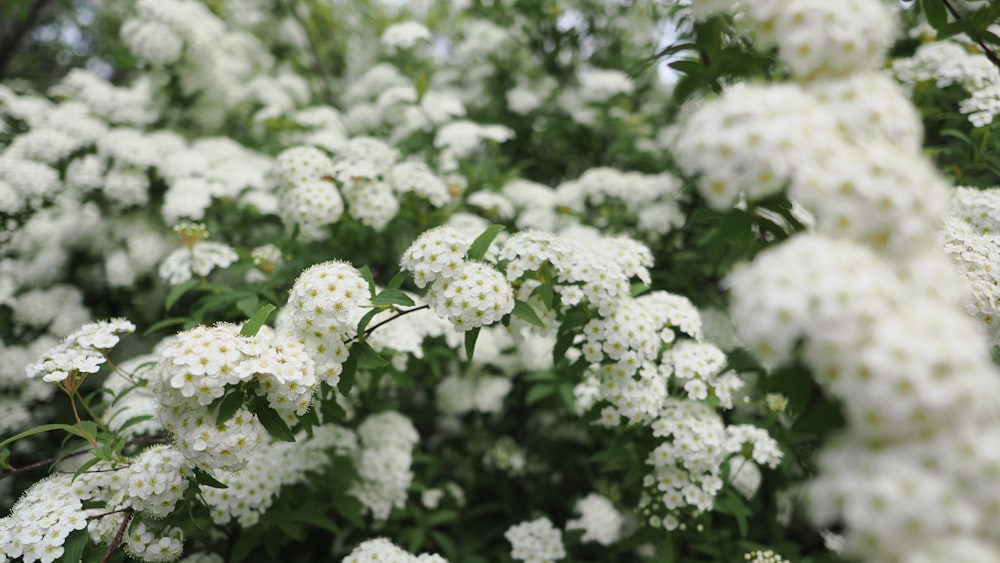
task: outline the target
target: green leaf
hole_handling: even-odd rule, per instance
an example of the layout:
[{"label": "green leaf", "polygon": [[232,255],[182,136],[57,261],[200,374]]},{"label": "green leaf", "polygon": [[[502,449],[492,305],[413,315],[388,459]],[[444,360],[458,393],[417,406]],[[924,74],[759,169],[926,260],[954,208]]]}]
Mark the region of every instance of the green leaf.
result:
[{"label": "green leaf", "polygon": [[515,300],[512,314],[531,324],[540,328],[544,328],[544,324],[530,305],[523,301]]},{"label": "green leaf", "polygon": [[399,289],[402,285],[409,275],[409,273],[405,271],[401,271],[394,276],[389,282],[387,286],[388,289]]},{"label": "green leaf", "polygon": [[351,355],[357,357],[357,366],[361,369],[370,370],[382,368],[390,366],[389,362],[380,355],[365,341],[358,341],[352,346]]},{"label": "green leaf", "polygon": [[90,538],[88,530],[85,528],[79,530],[75,530],[70,533],[63,544],[64,553],[57,561],[68,563],[78,563],[81,559]]},{"label": "green leaf", "polygon": [[128,418],[117,430],[120,432],[136,424],[150,420],[154,418],[153,415],[138,415]]},{"label": "green leaf", "polygon": [[540,401],[556,392],[556,385],[545,383],[541,384],[537,384],[531,387],[526,395],[525,404],[530,405]]},{"label": "green leaf", "polygon": [[[357,357],[353,354],[349,354],[348,359],[344,362],[337,387],[342,394],[347,395],[353,386],[356,374],[358,362]],[[335,401],[332,399],[326,403],[336,405]]]},{"label": "green leaf", "polygon": [[77,468],[74,473],[74,479],[94,466],[102,460],[100,457],[92,457]]},{"label": "green leaf", "polygon": [[266,536],[253,528],[245,529],[239,534],[231,551],[229,563],[240,563],[248,557]]},{"label": "green leaf", "polygon": [[272,313],[276,310],[275,306],[269,303],[265,303],[249,320],[245,322],[240,332],[241,336],[252,337],[256,335]]},{"label": "green leaf", "polygon": [[505,227],[501,225],[492,225],[474,240],[467,252],[467,258],[471,260],[481,260],[486,254],[493,241],[496,237]]},{"label": "green leaf", "polygon": [[332,505],[336,511],[357,529],[366,529],[366,525],[361,516],[361,503],[352,497],[341,495],[335,495],[331,500]]},{"label": "green leaf", "polygon": [[373,298],[373,304],[377,306],[390,306],[392,305],[415,306],[415,301],[402,291],[397,289],[386,289]]},{"label": "green leaf", "polygon": [[165,310],[169,311],[176,302],[187,292],[201,283],[201,280],[197,279],[190,279],[172,288],[167,297],[165,303]]},{"label": "green leaf", "polygon": [[84,437],[79,428],[65,424],[44,424],[18,434],[7,439],[0,443],[0,448],[20,439],[34,435],[55,430],[62,430],[79,437]]},{"label": "green leaf", "polygon": [[164,328],[177,325],[183,325],[189,322],[194,322],[190,317],[173,317],[155,323],[144,332],[144,336],[147,336]]},{"label": "green leaf", "polygon": [[254,295],[239,300],[236,304],[237,309],[246,316],[249,317],[253,315],[258,309],[260,305],[258,297]]},{"label": "green leaf", "polygon": [[239,389],[228,393],[219,405],[215,423],[222,424],[232,419],[244,403],[244,392]]},{"label": "green leaf", "polygon": [[0,448],[0,470],[5,470],[10,468],[9,460],[10,454],[10,450],[6,448]]},{"label": "green leaf", "polygon": [[196,480],[200,484],[211,488],[222,489],[228,488],[228,485],[219,481],[213,476],[201,468],[195,467],[193,470]]},{"label": "green leaf", "polygon": [[576,412],[575,397],[573,392],[574,386],[568,383],[563,383],[558,386],[559,395],[568,411],[572,413]]},{"label": "green leaf", "polygon": [[376,296],[376,287],[374,279],[369,267],[367,265],[360,267],[359,272],[367,283],[369,288],[371,297],[373,301]]},{"label": "green leaf", "polygon": [[924,14],[929,24],[937,30],[945,27],[948,22],[948,15],[947,10],[942,0],[921,0],[920,3]]},{"label": "green leaf", "polygon": [[367,312],[359,321],[357,327],[356,334],[360,336],[364,334],[365,330],[372,319],[381,311],[377,309],[372,310]]},{"label": "green leaf", "polygon": [[546,370],[542,371],[538,371],[527,374],[523,379],[529,382],[552,382],[557,381],[558,378],[556,373],[551,370]]},{"label": "green leaf", "polygon": [[428,527],[434,527],[457,520],[459,516],[459,512],[455,510],[445,510],[443,511],[435,512],[428,517],[426,523]]},{"label": "green leaf", "polygon": [[481,327],[477,327],[465,332],[465,349],[468,361],[472,361],[474,351]]},{"label": "green leaf", "polygon": [[279,440],[287,442],[294,442],[295,438],[292,432],[283,418],[264,400],[258,400],[253,403],[253,411],[257,416],[261,423],[271,436]]},{"label": "green leaf", "polygon": [[532,295],[538,295],[546,307],[551,310],[554,304],[554,289],[552,283],[546,283],[537,287],[533,290]]}]

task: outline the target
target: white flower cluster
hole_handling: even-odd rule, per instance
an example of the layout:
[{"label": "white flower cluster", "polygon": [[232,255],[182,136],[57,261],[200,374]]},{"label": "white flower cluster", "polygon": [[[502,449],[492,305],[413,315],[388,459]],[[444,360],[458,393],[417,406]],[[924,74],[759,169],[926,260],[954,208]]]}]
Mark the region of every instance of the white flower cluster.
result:
[{"label": "white flower cluster", "polygon": [[361,543],[343,559],[341,563],[447,563],[447,559],[435,554],[422,554],[418,556],[412,555],[385,538],[376,538]]},{"label": "white flower cluster", "polygon": [[925,43],[918,48],[912,57],[895,59],[892,64],[892,70],[900,81],[911,87],[924,83],[933,82],[937,88],[946,88],[952,85],[958,85],[970,95],[959,104],[959,111],[967,115],[971,124],[976,127],[983,127],[991,124],[1000,110],[1000,71],[976,46],[962,42],[958,37]]},{"label": "white flower cluster", "polygon": [[965,298],[965,310],[985,326],[994,344],[1000,343],[1000,233],[992,231],[986,232],[979,232],[970,224],[957,218],[948,218],[940,235],[944,250],[969,282],[969,290]]},{"label": "white flower cluster", "polygon": [[127,494],[133,507],[154,517],[164,517],[172,512],[188,487],[190,471],[185,458],[177,449],[169,445],[160,445],[145,449],[131,461],[127,471]]},{"label": "white flower cluster", "polygon": [[514,294],[512,286],[502,274],[486,263],[470,261],[465,256],[471,243],[470,239],[457,230],[446,226],[432,229],[421,234],[402,255],[401,268],[413,273],[415,283],[421,288],[431,283],[427,295],[428,303],[438,316],[449,320],[458,331],[466,331],[496,322],[514,309]]},{"label": "white flower cluster", "polygon": [[0,556],[3,560],[20,558],[26,563],[36,562],[51,563],[63,555],[65,542],[72,531],[87,528],[87,514],[83,509],[80,497],[75,494],[71,484],[72,476],[59,474],[34,483],[13,506],[9,516],[0,519]]},{"label": "white flower cluster", "polygon": [[[97,373],[103,364],[107,362],[107,354],[119,341],[119,335],[133,333],[136,325],[124,319],[113,319],[86,324],[72,333],[61,343],[44,354],[39,361],[27,366],[26,371],[29,378],[40,377],[46,382],[59,384],[68,378],[72,378],[80,374],[88,374]],[[70,386],[75,387],[74,381]]]},{"label": "white flower cluster", "polygon": [[756,550],[745,554],[744,557],[745,561],[752,563],[790,563],[790,561],[771,550]]},{"label": "white flower cluster", "polygon": [[543,517],[532,521],[526,521],[511,527],[505,532],[505,536],[512,546],[511,557],[515,559],[531,563],[551,563],[567,556],[560,532],[548,518]]},{"label": "white flower cluster", "polygon": [[369,287],[356,268],[345,262],[329,261],[311,266],[299,275],[289,293],[289,299],[284,316],[279,319],[279,332],[286,332],[305,347],[314,362],[317,376],[332,387],[336,385],[348,355],[348,350],[345,341],[353,332],[356,325],[350,323],[357,310],[371,303]]},{"label": "white flower cluster", "polygon": [[753,30],[760,47],[777,46],[779,58],[797,79],[807,79],[843,76],[852,72],[879,68],[884,60],[885,53],[897,38],[898,28],[893,7],[881,0],[850,0],[834,5],[822,0],[693,0],[692,5],[695,16],[702,18],[719,12],[739,10],[751,21],[743,23]]},{"label": "white flower cluster", "polygon": [[208,237],[204,225],[184,222],[177,225],[173,230],[182,238],[183,246],[167,256],[160,266],[159,271],[160,277],[172,285],[177,285],[189,280],[193,275],[206,276],[217,268],[226,268],[238,260],[238,255],[232,247],[227,244],[203,240]]},{"label": "white flower cluster", "polygon": [[[441,414],[460,416],[469,412],[498,413],[502,411],[503,401],[511,389],[512,383],[511,378],[481,374],[451,374],[441,380],[436,389],[436,403]],[[482,360],[481,349],[476,354],[478,362]],[[476,347],[481,346],[481,340]]]},{"label": "white flower cluster", "polygon": [[299,146],[287,149],[277,156],[274,166],[274,172],[279,181],[280,197],[278,210],[283,222],[289,229],[297,225],[302,236],[307,240],[325,240],[330,234],[325,227],[338,221],[344,212],[343,198],[332,180],[333,164],[330,158],[317,147]]},{"label": "white flower cluster", "polygon": [[134,559],[151,563],[167,563],[177,560],[183,552],[184,543],[183,532],[179,527],[167,527],[160,529],[153,528],[145,522],[139,521],[131,525],[124,537],[124,547],[127,553]]},{"label": "white flower cluster", "polygon": [[357,433],[362,445],[355,455],[355,468],[360,478],[351,487],[350,494],[358,499],[377,521],[385,521],[394,508],[403,508],[406,503],[408,489],[413,479],[412,465],[412,450],[419,440],[419,436],[411,421],[393,410],[369,416],[359,427]]},{"label": "white flower cluster", "polygon": [[431,38],[431,32],[422,24],[415,21],[409,21],[390,25],[382,34],[380,40],[382,44],[391,52],[411,49],[421,42],[430,42]]},{"label": "white flower cluster", "polygon": [[441,150],[440,159],[440,170],[447,172],[458,170],[459,161],[468,157],[483,148],[486,143],[504,143],[514,137],[514,131],[506,126],[498,125],[484,125],[466,120],[457,120],[446,124],[437,131],[434,142],[434,146]]},{"label": "white flower cluster", "polygon": [[[812,146],[799,167],[779,150],[754,155],[751,170],[778,168],[790,171],[791,194],[817,215],[815,233],[797,235],[734,271],[726,281],[732,292],[731,311],[738,335],[766,365],[789,363],[797,349],[829,396],[840,401],[847,428],[819,454],[820,475],[807,485],[810,514],[821,528],[836,522],[845,524],[845,554],[867,560],[919,560],[938,541],[950,538],[971,546],[997,542],[990,524],[1000,506],[992,494],[996,481],[994,456],[986,445],[998,419],[990,398],[1000,392],[1000,379],[982,332],[960,309],[962,280],[948,268],[932,237],[947,211],[948,187],[921,155],[912,137],[912,111],[885,112],[870,100],[874,113],[900,122],[866,130],[841,121],[832,135],[812,126],[834,116],[833,100],[843,98],[865,81],[851,76],[826,92],[841,92],[808,110],[809,121],[790,121],[772,106],[747,107],[735,122],[745,143],[780,128],[783,135],[811,137]],[[852,71],[867,73],[883,59],[868,48],[881,45],[895,30],[879,13],[890,13],[879,0],[833,5],[799,0],[783,3],[762,2],[745,6],[750,14],[768,5],[775,11],[759,32],[772,35],[789,19],[800,19],[802,29],[838,10],[845,19],[869,12],[873,17],[838,29],[841,38],[830,44],[829,34],[817,28],[812,38],[790,35],[787,41],[809,41],[809,52],[822,52],[821,58],[842,57],[841,48],[852,43],[858,57],[843,56],[838,67],[845,77]],[[755,443],[751,456],[759,463],[776,454],[753,428],[736,429],[734,439]],[[753,87],[803,101],[802,91],[792,94],[789,85]],[[726,138],[728,122],[720,122],[702,137]],[[951,251],[972,260],[983,260],[953,239]],[[754,175],[735,173],[736,184],[756,182]],[[898,140],[889,136],[893,130],[905,133]],[[742,146],[734,149],[741,158],[747,154]],[[855,97],[851,103],[866,100],[867,94]],[[857,34],[869,28],[870,38]]]},{"label": "white flower cluster", "polygon": [[178,334],[160,350],[158,363],[150,379],[150,386],[159,403],[158,417],[165,428],[174,434],[177,446],[192,464],[208,469],[234,469],[243,466],[254,448],[263,440],[263,428],[255,416],[244,407],[240,407],[230,421],[214,424],[215,415],[208,410],[209,405],[229,392],[240,392],[240,384],[252,381],[262,381],[258,393],[266,396],[269,405],[293,425],[296,421],[295,413],[304,413],[309,407],[317,381],[312,360],[299,342],[277,336],[269,339],[267,332],[255,338],[242,337],[236,325],[221,325],[214,327],[198,327]]},{"label": "white flower cluster", "polygon": [[527,468],[527,453],[524,448],[508,436],[502,436],[494,442],[490,448],[483,454],[483,463],[485,467],[501,472],[511,477],[519,477],[525,475]]},{"label": "white flower cluster", "polygon": [[552,193],[547,187],[519,182],[506,184],[504,191],[523,212],[517,223],[523,227],[552,228],[558,222],[558,218],[548,219],[549,224],[532,224],[540,219],[540,210],[547,208],[552,215],[557,214],[559,209],[566,209],[578,214],[585,214],[587,205],[602,209],[614,205],[621,205],[635,223],[636,230],[642,233],[665,234],[683,223],[684,217],[678,205],[681,183],[679,179],[667,173],[653,175],[636,172],[626,172],[606,167],[596,167],[585,171],[578,179],[562,182]]},{"label": "white flower cluster", "polygon": [[583,529],[584,533],[581,539],[584,543],[595,542],[608,547],[622,538],[622,528],[626,520],[609,499],[596,493],[592,493],[576,502],[575,509],[581,516],[577,519],[572,519],[566,522],[566,530]]},{"label": "white flower cluster", "polygon": [[326,425],[314,428],[312,437],[299,436],[295,443],[273,442],[264,444],[253,452],[245,468],[237,471],[218,471],[214,476],[229,487],[222,489],[206,487],[200,491],[210,510],[213,521],[218,525],[224,525],[235,520],[243,529],[253,526],[274,502],[282,487],[304,481],[308,472],[321,470],[330,463],[329,452],[333,451],[340,455],[346,455],[357,450],[357,437],[349,430],[333,425]]},{"label": "white flower cluster", "polygon": [[750,426],[726,426],[719,415],[704,403],[693,401],[668,398],[658,419],[650,425],[654,437],[667,439],[651,453],[646,462],[655,469],[643,479],[648,491],[639,505],[653,526],[673,530],[679,525],[678,511],[688,505],[699,512],[711,510],[716,496],[723,486],[722,467],[727,458],[742,451],[746,443],[751,444],[753,461],[775,468],[783,456],[776,443],[763,429]]}]

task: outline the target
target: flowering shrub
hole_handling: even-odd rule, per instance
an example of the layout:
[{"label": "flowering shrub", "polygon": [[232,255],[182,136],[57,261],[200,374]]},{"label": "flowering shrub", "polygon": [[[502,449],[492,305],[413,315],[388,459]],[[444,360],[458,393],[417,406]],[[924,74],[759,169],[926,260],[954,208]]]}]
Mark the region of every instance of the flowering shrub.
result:
[{"label": "flowering shrub", "polygon": [[[968,1],[808,0],[345,2],[258,0],[107,0],[45,12],[0,8],[32,33],[10,54],[0,32],[0,439],[0,562],[223,561],[542,561],[1000,562],[999,412],[1000,190],[989,188],[1000,169],[989,135],[998,113],[997,7]],[[51,75],[24,72],[37,60]]]}]

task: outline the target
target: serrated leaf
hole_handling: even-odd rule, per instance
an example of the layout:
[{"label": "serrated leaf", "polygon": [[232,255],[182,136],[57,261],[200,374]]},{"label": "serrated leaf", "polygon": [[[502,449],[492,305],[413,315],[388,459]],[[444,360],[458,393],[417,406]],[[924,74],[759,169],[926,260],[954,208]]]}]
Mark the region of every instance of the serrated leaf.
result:
[{"label": "serrated leaf", "polygon": [[389,362],[380,355],[365,341],[358,341],[352,346],[351,355],[357,357],[357,366],[361,369],[370,370],[382,368],[389,366]]},{"label": "serrated leaf", "polygon": [[505,227],[501,225],[492,225],[475,239],[467,251],[467,258],[471,260],[481,260],[486,254],[491,244],[497,236]]},{"label": "serrated leaf", "polygon": [[474,351],[481,327],[477,327],[470,330],[466,331],[464,341],[466,354],[468,361],[472,361]]},{"label": "serrated leaf", "polygon": [[402,291],[397,289],[386,289],[377,295],[373,300],[373,304],[379,306],[389,306],[393,305],[414,306],[415,304],[412,298]]},{"label": "serrated leaf", "polygon": [[172,288],[165,301],[165,310],[169,311],[178,300],[187,292],[201,283],[201,280],[197,279],[190,279]]},{"label": "serrated leaf", "polygon": [[85,528],[79,530],[75,530],[70,533],[63,544],[63,555],[57,561],[68,563],[78,563],[81,559],[85,549],[90,539],[89,531]]},{"label": "serrated leaf", "polygon": [[409,275],[409,272],[401,271],[394,276],[389,282],[387,286],[388,289],[399,289],[405,281]]},{"label": "serrated leaf", "polygon": [[250,337],[255,336],[266,322],[270,315],[276,310],[275,306],[269,303],[265,303],[250,319],[246,321],[240,331],[241,336]]},{"label": "serrated leaf", "polygon": [[287,442],[295,442],[294,435],[282,417],[264,400],[254,401],[253,410],[254,413],[271,436],[279,440]]},{"label": "serrated leaf", "polygon": [[359,272],[363,278],[366,282],[369,288],[371,298],[374,299],[376,296],[376,287],[374,279],[369,267],[366,265],[360,268]]},{"label": "serrated leaf", "polygon": [[238,390],[228,393],[219,405],[216,420],[216,424],[222,424],[232,419],[239,410],[244,405],[244,395],[242,390]]},{"label": "serrated leaf", "polygon": [[534,326],[541,328],[544,328],[544,324],[530,305],[523,301],[515,300],[512,314]]},{"label": "serrated leaf", "polygon": [[195,467],[193,470],[196,480],[200,484],[211,488],[222,489],[227,489],[228,485],[219,481],[213,476],[201,468]]}]

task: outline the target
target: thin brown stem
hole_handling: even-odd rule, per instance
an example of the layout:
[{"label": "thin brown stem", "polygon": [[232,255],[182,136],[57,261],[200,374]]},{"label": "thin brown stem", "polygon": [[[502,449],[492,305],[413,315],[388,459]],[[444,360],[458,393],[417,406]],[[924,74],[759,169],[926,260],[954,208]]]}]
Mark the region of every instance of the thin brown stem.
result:
[{"label": "thin brown stem", "polygon": [[101,562],[102,563],[108,563],[111,557],[120,546],[122,544],[125,532],[134,514],[134,510],[128,507],[125,511],[125,515],[120,526],[119,527],[114,539],[110,545]]},{"label": "thin brown stem", "polygon": [[[986,45],[985,41],[981,39],[975,39],[976,42],[983,51],[988,60],[1000,69],[1000,56],[998,56],[996,52]],[[949,0],[941,0],[946,8],[956,21],[961,21],[962,17]]]},{"label": "thin brown stem", "polygon": [[[399,318],[413,312],[426,309],[429,309],[429,305],[424,305],[418,306],[413,308],[401,311],[390,317],[366,329],[363,334],[364,337],[368,337],[374,330]],[[345,342],[348,344],[359,339],[358,334]]]},{"label": "thin brown stem", "polygon": [[94,520],[102,518],[113,514],[120,513],[132,510],[129,506],[125,508],[119,509],[95,515],[87,516],[86,520]]},{"label": "thin brown stem", "polygon": [[[61,459],[67,459],[80,456],[90,452],[93,448],[87,447],[76,451],[72,452],[61,457],[52,457],[45,459],[23,466],[17,468],[11,467],[4,473],[0,475],[0,481],[11,476],[36,469],[52,464]],[[129,446],[146,443],[163,443],[168,441],[166,433],[161,433],[152,436],[137,438],[128,441],[125,446]]]}]

